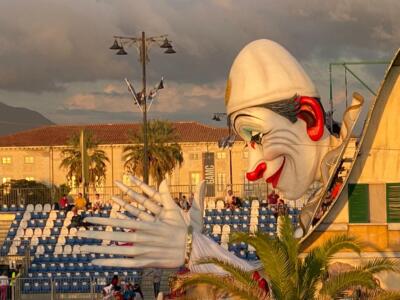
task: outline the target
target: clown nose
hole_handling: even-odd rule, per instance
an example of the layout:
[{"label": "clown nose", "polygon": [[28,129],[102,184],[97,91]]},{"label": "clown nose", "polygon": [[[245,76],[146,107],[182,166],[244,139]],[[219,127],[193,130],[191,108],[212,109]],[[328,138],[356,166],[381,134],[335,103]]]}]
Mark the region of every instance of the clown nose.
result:
[{"label": "clown nose", "polygon": [[246,178],[250,181],[255,181],[263,177],[264,172],[267,170],[267,166],[265,162],[262,162],[258,164],[254,171],[246,173]]}]

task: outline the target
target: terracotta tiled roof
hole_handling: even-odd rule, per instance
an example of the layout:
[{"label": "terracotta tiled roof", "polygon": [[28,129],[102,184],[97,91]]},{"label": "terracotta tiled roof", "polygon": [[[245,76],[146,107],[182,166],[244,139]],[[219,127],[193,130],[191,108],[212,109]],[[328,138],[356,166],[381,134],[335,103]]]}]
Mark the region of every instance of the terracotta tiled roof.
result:
[{"label": "terracotta tiled roof", "polygon": [[[141,125],[137,123],[127,123],[123,124],[103,124],[81,125],[55,125],[38,128],[20,132],[10,135],[0,137],[0,147],[45,146],[58,146],[65,145],[72,134],[78,132],[83,128],[89,131],[93,132],[100,144],[125,144],[129,142],[128,133],[137,131]],[[228,128],[213,127],[195,122],[174,122],[173,124],[178,133],[178,142],[217,142],[219,139],[228,135]]]}]

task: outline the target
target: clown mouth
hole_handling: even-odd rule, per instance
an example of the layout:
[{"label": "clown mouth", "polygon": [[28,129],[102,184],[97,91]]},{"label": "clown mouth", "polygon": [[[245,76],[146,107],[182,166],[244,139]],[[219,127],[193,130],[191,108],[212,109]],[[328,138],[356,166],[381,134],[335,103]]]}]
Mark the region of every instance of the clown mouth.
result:
[{"label": "clown mouth", "polygon": [[[264,162],[260,162],[253,171],[249,172],[246,173],[246,176],[249,181],[255,181],[262,178],[267,169],[267,164]],[[281,165],[277,171],[266,179],[266,182],[272,184],[273,188],[277,188],[276,187],[278,183],[285,163],[285,157],[283,157],[283,160]]]},{"label": "clown mouth", "polygon": [[283,168],[285,164],[285,158],[284,156],[283,161],[279,169],[272,175],[266,179],[266,182],[272,184],[273,188],[277,188],[276,187],[279,181]]}]

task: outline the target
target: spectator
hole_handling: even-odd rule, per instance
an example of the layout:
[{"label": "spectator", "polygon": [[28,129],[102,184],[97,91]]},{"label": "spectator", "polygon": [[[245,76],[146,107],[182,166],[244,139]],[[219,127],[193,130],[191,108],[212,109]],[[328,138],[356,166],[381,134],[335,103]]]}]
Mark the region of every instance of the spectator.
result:
[{"label": "spectator", "polygon": [[189,208],[193,205],[194,197],[194,193],[191,193],[189,197],[188,202]]},{"label": "spectator", "polygon": [[79,212],[75,206],[72,210],[72,211],[74,214],[74,215],[71,219],[71,225],[70,223],[69,228],[73,228],[73,227],[77,228],[82,226],[86,228],[89,224],[90,223],[83,222],[83,217],[77,213]]},{"label": "spectator", "polygon": [[111,300],[113,297],[112,284],[110,284],[106,286],[103,289],[103,300]]},{"label": "spectator", "polygon": [[75,208],[79,209],[77,210],[81,210],[85,209],[86,205],[86,201],[83,197],[82,193],[79,193],[77,198],[75,200]]},{"label": "spectator", "polygon": [[134,300],[135,298],[135,291],[134,293],[132,284],[129,283],[125,285],[125,288],[123,296],[124,296],[124,300]]},{"label": "spectator", "polygon": [[314,218],[312,222],[312,226],[315,226],[322,217],[324,213],[324,211],[322,207],[319,207],[317,213],[316,213]]},{"label": "spectator", "polygon": [[277,209],[277,215],[279,216],[283,216],[287,215],[287,206],[284,201],[283,199],[279,199]]},{"label": "spectator", "polygon": [[159,292],[160,292],[160,285],[161,281],[162,271],[161,269],[154,269],[153,274],[153,279],[154,293],[155,297],[157,297]]},{"label": "spectator", "polygon": [[332,200],[335,200],[338,194],[343,183],[343,179],[339,177],[336,181],[331,191]]},{"label": "spectator", "polygon": [[227,189],[227,193],[225,197],[225,203],[226,207],[227,207],[231,206],[234,200],[234,196],[233,191],[229,189],[228,191]]},{"label": "spectator", "polygon": [[183,210],[187,211],[188,209],[188,202],[185,195],[183,195],[180,201],[180,206]]},{"label": "spectator", "polygon": [[273,190],[267,197],[268,201],[268,205],[271,207],[273,207],[277,205],[278,203],[279,195],[275,193],[275,190]]},{"label": "spectator", "polygon": [[59,203],[59,209],[62,210],[67,210],[68,208],[69,202],[66,194],[65,194],[60,198]]},{"label": "spectator", "polygon": [[144,298],[144,297],[139,284],[135,283],[133,287],[133,291],[134,291],[136,295],[135,296],[135,300],[136,300],[136,299],[139,294],[141,298],[139,298],[143,300]]},{"label": "spectator", "polygon": [[6,300],[7,296],[7,293],[9,284],[9,280],[6,272],[2,272],[4,273],[0,276],[0,300]]},{"label": "spectator", "polygon": [[92,208],[94,211],[99,210],[103,209],[102,208],[102,202],[101,202],[99,193],[97,193],[95,194],[95,198],[92,202]]}]

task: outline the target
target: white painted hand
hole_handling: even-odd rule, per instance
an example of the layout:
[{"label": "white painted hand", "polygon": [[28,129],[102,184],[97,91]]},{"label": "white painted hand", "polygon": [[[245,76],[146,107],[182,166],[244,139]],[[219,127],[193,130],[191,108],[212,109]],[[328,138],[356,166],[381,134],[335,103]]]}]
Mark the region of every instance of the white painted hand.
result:
[{"label": "white painted hand", "polygon": [[91,231],[79,232],[79,236],[83,237],[132,243],[132,246],[82,246],[80,251],[85,252],[106,253],[126,256],[130,258],[98,259],[93,261],[94,264],[106,266],[114,266],[138,268],[149,267],[172,268],[183,265],[185,258],[185,247],[188,224],[192,224],[195,231],[201,231],[202,225],[202,214],[205,184],[201,183],[197,189],[191,210],[187,213],[180,209],[175,203],[171,196],[165,181],[161,183],[159,192],[148,186],[135,177],[131,177],[131,181],[140,188],[147,197],[130,189],[121,183],[116,182],[120,189],[134,201],[146,208],[149,212],[138,209],[118,197],[112,197],[113,201],[135,216],[136,220],[128,218],[119,219],[90,217],[84,220],[94,224],[124,228],[132,232],[98,232]]}]

